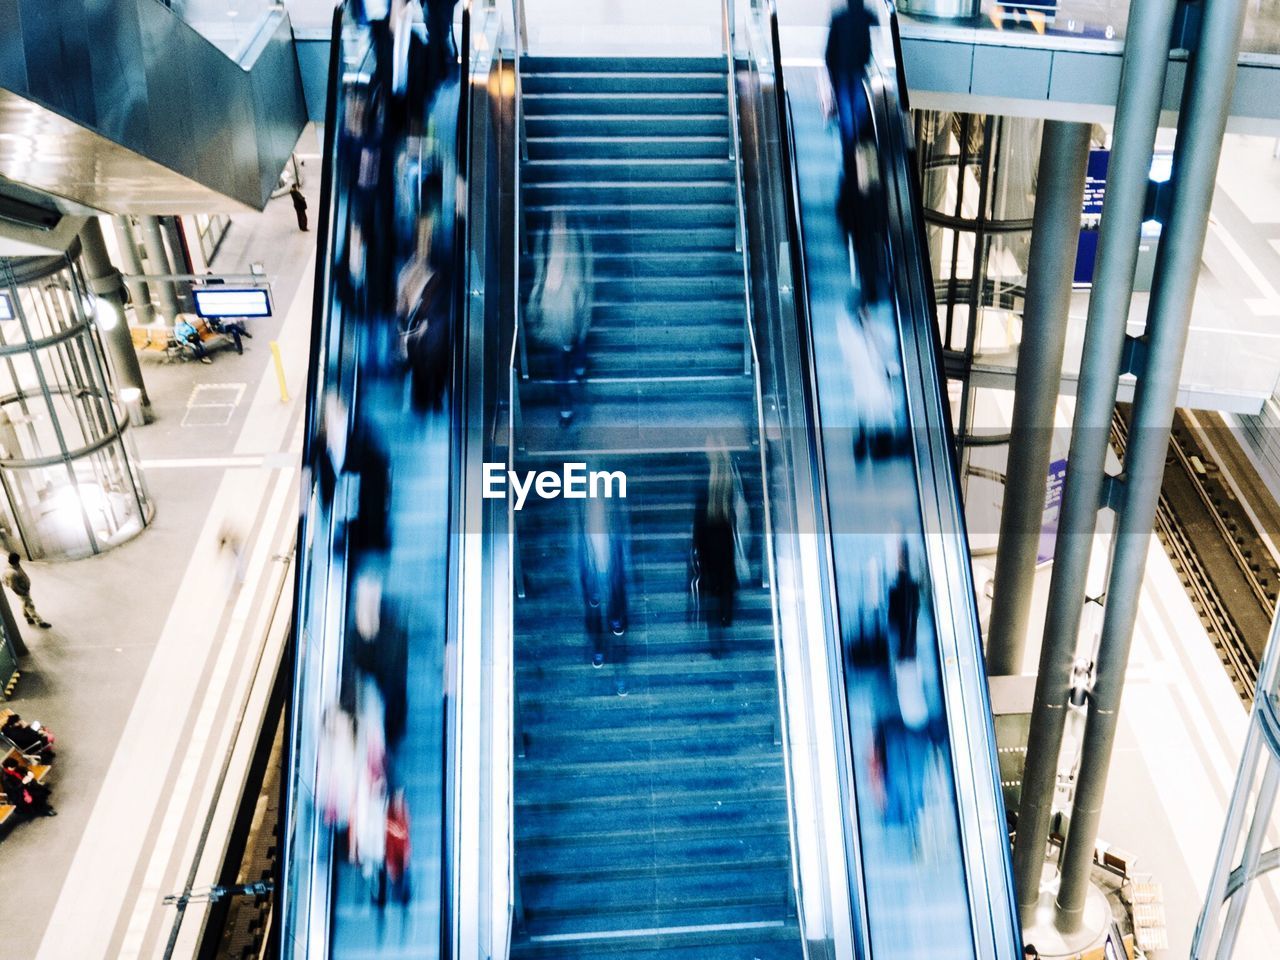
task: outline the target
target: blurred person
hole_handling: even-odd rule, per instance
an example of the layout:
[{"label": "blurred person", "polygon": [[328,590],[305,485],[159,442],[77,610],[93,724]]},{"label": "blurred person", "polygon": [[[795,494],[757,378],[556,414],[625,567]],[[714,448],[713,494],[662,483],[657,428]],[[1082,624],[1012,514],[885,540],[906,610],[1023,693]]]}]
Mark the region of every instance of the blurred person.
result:
[{"label": "blurred person", "polygon": [[299,230],[306,233],[309,229],[308,222],[307,201],[296,181],[290,187],[289,194],[296,217]]},{"label": "blurred person", "polygon": [[415,22],[421,23],[422,13],[418,0],[391,0],[389,16],[389,23],[392,41],[391,46],[391,92],[398,97],[404,96],[407,90],[410,65],[410,51]]},{"label": "blurred person", "polygon": [[345,834],[349,826],[357,779],[357,746],[355,722],[351,715],[335,703],[326,709],[323,718],[323,732],[319,747],[317,766],[317,797],[321,808],[323,822],[340,834]]},{"label": "blurred person", "polygon": [[55,737],[37,721],[30,723],[24,722],[18,714],[12,713],[4,721],[0,728],[0,734],[12,742],[25,755],[36,758],[41,764],[49,764],[56,758],[53,748]]},{"label": "blurred person", "polygon": [[351,862],[358,864],[365,878],[371,885],[371,895],[376,900],[380,874],[384,868],[386,847],[387,787],[385,772],[359,767],[351,818],[349,837],[349,850]]},{"label": "blurred person", "polygon": [[885,362],[876,341],[869,333],[864,311],[854,309],[838,323],[837,334],[845,366],[853,386],[852,401],[855,413],[854,455],[859,458],[886,452],[886,439],[891,437],[896,421],[893,372]]},{"label": "blurred person", "polygon": [[326,390],[322,404],[322,412],[316,445],[321,451],[317,459],[317,482],[324,504],[331,506],[336,492],[337,478],[346,467],[347,445],[350,428],[349,412],[346,404],[335,388],[330,387]]},{"label": "blurred person", "polygon": [[374,680],[368,677],[360,677],[357,690],[355,789],[351,813],[349,856],[351,862],[360,864],[366,880],[373,881],[382,869],[385,856],[387,798],[387,757],[385,735],[385,713],[382,698]]},{"label": "blurred person", "polygon": [[421,299],[410,318],[405,338],[405,348],[411,374],[411,396],[414,409],[420,412],[440,408],[449,380],[452,364],[452,289],[447,272],[439,270],[432,274],[423,291]]},{"label": "blurred person", "polygon": [[354,612],[356,632],[361,641],[368,642],[376,641],[381,628],[381,615],[383,599],[383,583],[381,575],[372,570],[364,570],[356,577],[354,593]]},{"label": "blurred person", "polygon": [[196,327],[184,318],[179,317],[173,326],[173,335],[178,344],[188,346],[192,351],[195,358],[203,364],[211,364],[212,360],[209,356]]},{"label": "blurred person", "polygon": [[560,422],[563,427],[572,423],[574,386],[584,378],[586,370],[585,338],[591,322],[593,294],[592,250],[585,232],[569,225],[563,211],[557,209],[552,215],[548,228],[536,236],[534,241],[535,275],[527,310],[530,336],[544,349],[554,352],[557,381],[559,385]]},{"label": "blurred person", "polygon": [[843,168],[837,202],[837,217],[842,227],[852,240],[857,265],[860,294],[864,303],[879,302],[886,291],[883,276],[887,270],[883,249],[885,226],[881,212],[882,200],[879,194],[879,172],[867,89],[868,71],[871,59],[871,30],[879,21],[861,0],[850,0],[849,6],[833,15],[826,51],[826,58],[841,144]]},{"label": "blurred person", "polygon": [[850,0],[848,6],[833,15],[826,48],[825,59],[834,98],[844,163],[844,168],[837,206],[839,219],[846,232],[854,233],[855,210],[854,195],[858,189],[856,153],[868,135],[870,112],[865,83],[871,58],[871,29],[876,20],[861,0]]},{"label": "blurred person", "polygon": [[241,318],[229,318],[209,321],[211,329],[230,337],[237,354],[242,356],[244,351],[242,338],[252,339],[252,334],[248,332],[245,321]]},{"label": "blurred person", "polygon": [[411,856],[411,839],[410,818],[404,788],[399,788],[394,792],[387,806],[385,850],[385,860],[378,900],[380,904],[385,902],[389,887],[392,895],[402,904],[408,904],[411,895],[408,870]]},{"label": "blurred person", "polygon": [[620,640],[625,634],[628,624],[628,581],[629,551],[626,525],[622,516],[622,507],[601,498],[588,498],[583,504],[579,534],[579,576],[585,612],[585,627],[592,646],[591,664],[598,669],[611,659],[621,663],[623,650]]},{"label": "blurred person", "polygon": [[31,595],[31,580],[21,564],[21,559],[18,553],[11,551],[8,555],[8,566],[3,575],[3,582],[21,602],[23,613],[28,624],[47,630],[51,625],[38,613]]},{"label": "blurred person", "polygon": [[457,0],[425,0],[429,75],[433,86],[446,79],[456,67],[458,54],[453,35],[454,10]]},{"label": "blurred person", "polygon": [[391,468],[388,455],[381,442],[369,427],[361,427],[352,440],[346,459],[347,469],[357,477],[356,515],[349,521],[351,544],[357,551],[384,552],[390,548],[390,532]]},{"label": "blurred person", "polygon": [[693,525],[692,551],[702,608],[702,616],[708,627],[712,657],[723,657],[725,650],[725,633],[732,625],[735,613],[736,595],[740,584],[736,559],[734,487],[734,470],[729,452],[723,446],[708,450],[709,471],[707,484],[697,495]]},{"label": "blurred person", "polygon": [[29,816],[56,816],[56,811],[49,803],[50,789],[37,781],[30,771],[24,770],[15,757],[6,757],[0,769],[0,785],[3,789],[3,795],[7,803],[17,808],[19,813]]},{"label": "blurred person", "polygon": [[920,587],[912,570],[908,548],[904,540],[899,548],[898,567],[896,576],[888,591],[887,601],[894,645],[893,674],[899,712],[905,725],[915,731],[924,729],[929,719],[929,708],[924,689],[924,682],[918,648],[918,629],[920,602]]},{"label": "blurred person", "polygon": [[240,530],[229,522],[225,522],[220,530],[218,542],[218,550],[220,554],[227,553],[231,556],[233,581],[237,585],[244,585],[246,574],[247,554],[244,537]]},{"label": "blurred person", "polygon": [[408,649],[407,634],[384,596],[382,575],[366,569],[356,579],[354,600],[356,633],[359,641],[355,646],[355,661],[359,669],[376,683],[383,705],[383,720],[386,742],[396,745],[403,736],[407,725],[407,695]]}]

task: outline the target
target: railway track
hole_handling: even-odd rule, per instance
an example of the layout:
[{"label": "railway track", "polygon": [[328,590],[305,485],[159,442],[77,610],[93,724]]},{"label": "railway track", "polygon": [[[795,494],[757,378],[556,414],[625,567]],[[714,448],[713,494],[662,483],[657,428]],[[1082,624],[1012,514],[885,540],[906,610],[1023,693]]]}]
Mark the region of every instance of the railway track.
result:
[{"label": "railway track", "polygon": [[[1156,515],[1155,532],[1172,563],[1236,691],[1246,705],[1252,703],[1267,626],[1274,615],[1280,576],[1257,532],[1195,442],[1188,426],[1180,414],[1171,434],[1164,481]],[[1128,437],[1127,423],[1119,410],[1112,423],[1112,444],[1122,458]]]}]

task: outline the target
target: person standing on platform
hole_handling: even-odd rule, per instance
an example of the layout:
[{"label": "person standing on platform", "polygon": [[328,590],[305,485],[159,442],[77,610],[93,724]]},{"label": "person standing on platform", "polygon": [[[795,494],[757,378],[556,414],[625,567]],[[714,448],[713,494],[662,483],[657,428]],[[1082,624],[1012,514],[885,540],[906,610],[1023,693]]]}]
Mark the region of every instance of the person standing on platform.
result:
[{"label": "person standing on platform", "polygon": [[299,230],[305,232],[309,231],[307,208],[307,201],[296,181],[291,186],[289,192],[296,216]]},{"label": "person standing on platform", "polygon": [[30,578],[21,566],[19,554],[11,552],[8,556],[8,568],[3,575],[3,583],[21,600],[23,612],[27,623],[45,629],[50,628],[51,624],[43,619],[37,611],[30,594],[31,586]]}]

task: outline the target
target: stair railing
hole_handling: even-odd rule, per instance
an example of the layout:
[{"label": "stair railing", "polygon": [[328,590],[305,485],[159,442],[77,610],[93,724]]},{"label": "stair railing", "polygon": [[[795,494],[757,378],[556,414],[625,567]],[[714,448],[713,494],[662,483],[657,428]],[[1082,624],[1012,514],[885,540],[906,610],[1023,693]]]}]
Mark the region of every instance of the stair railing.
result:
[{"label": "stair railing", "polygon": [[[527,347],[522,333],[520,291],[520,263],[527,239],[527,228],[522,198],[522,163],[528,160],[527,133],[523,108],[521,66],[521,56],[527,46],[527,25],[523,0],[512,0],[514,97],[514,128],[518,143],[518,154],[515,159],[513,175],[514,231],[513,305],[514,327],[513,341],[514,361],[518,361],[519,380],[529,379]],[[516,383],[513,387],[512,402],[516,402]]]},{"label": "stair railing", "polygon": [[726,78],[729,113],[729,160],[734,166],[736,219],[735,232],[735,251],[742,255],[745,310],[743,375],[751,376],[752,371],[754,344],[750,277],[745,249],[745,209],[742,170],[739,146],[739,114],[737,102],[736,63],[734,48],[736,33],[734,21],[735,15],[734,0],[721,0],[722,38],[727,66]]}]

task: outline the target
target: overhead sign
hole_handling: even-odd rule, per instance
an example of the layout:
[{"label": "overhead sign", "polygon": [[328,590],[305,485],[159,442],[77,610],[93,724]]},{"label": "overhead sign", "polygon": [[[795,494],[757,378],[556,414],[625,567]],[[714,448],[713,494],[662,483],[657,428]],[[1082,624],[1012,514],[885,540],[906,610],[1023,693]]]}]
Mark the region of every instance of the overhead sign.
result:
[{"label": "overhead sign", "polygon": [[198,316],[205,318],[231,318],[269,317],[273,314],[269,290],[265,288],[230,288],[219,285],[210,287],[197,287],[192,291]]},{"label": "overhead sign", "polygon": [[0,291],[0,321],[14,319],[14,315],[9,293]]}]

